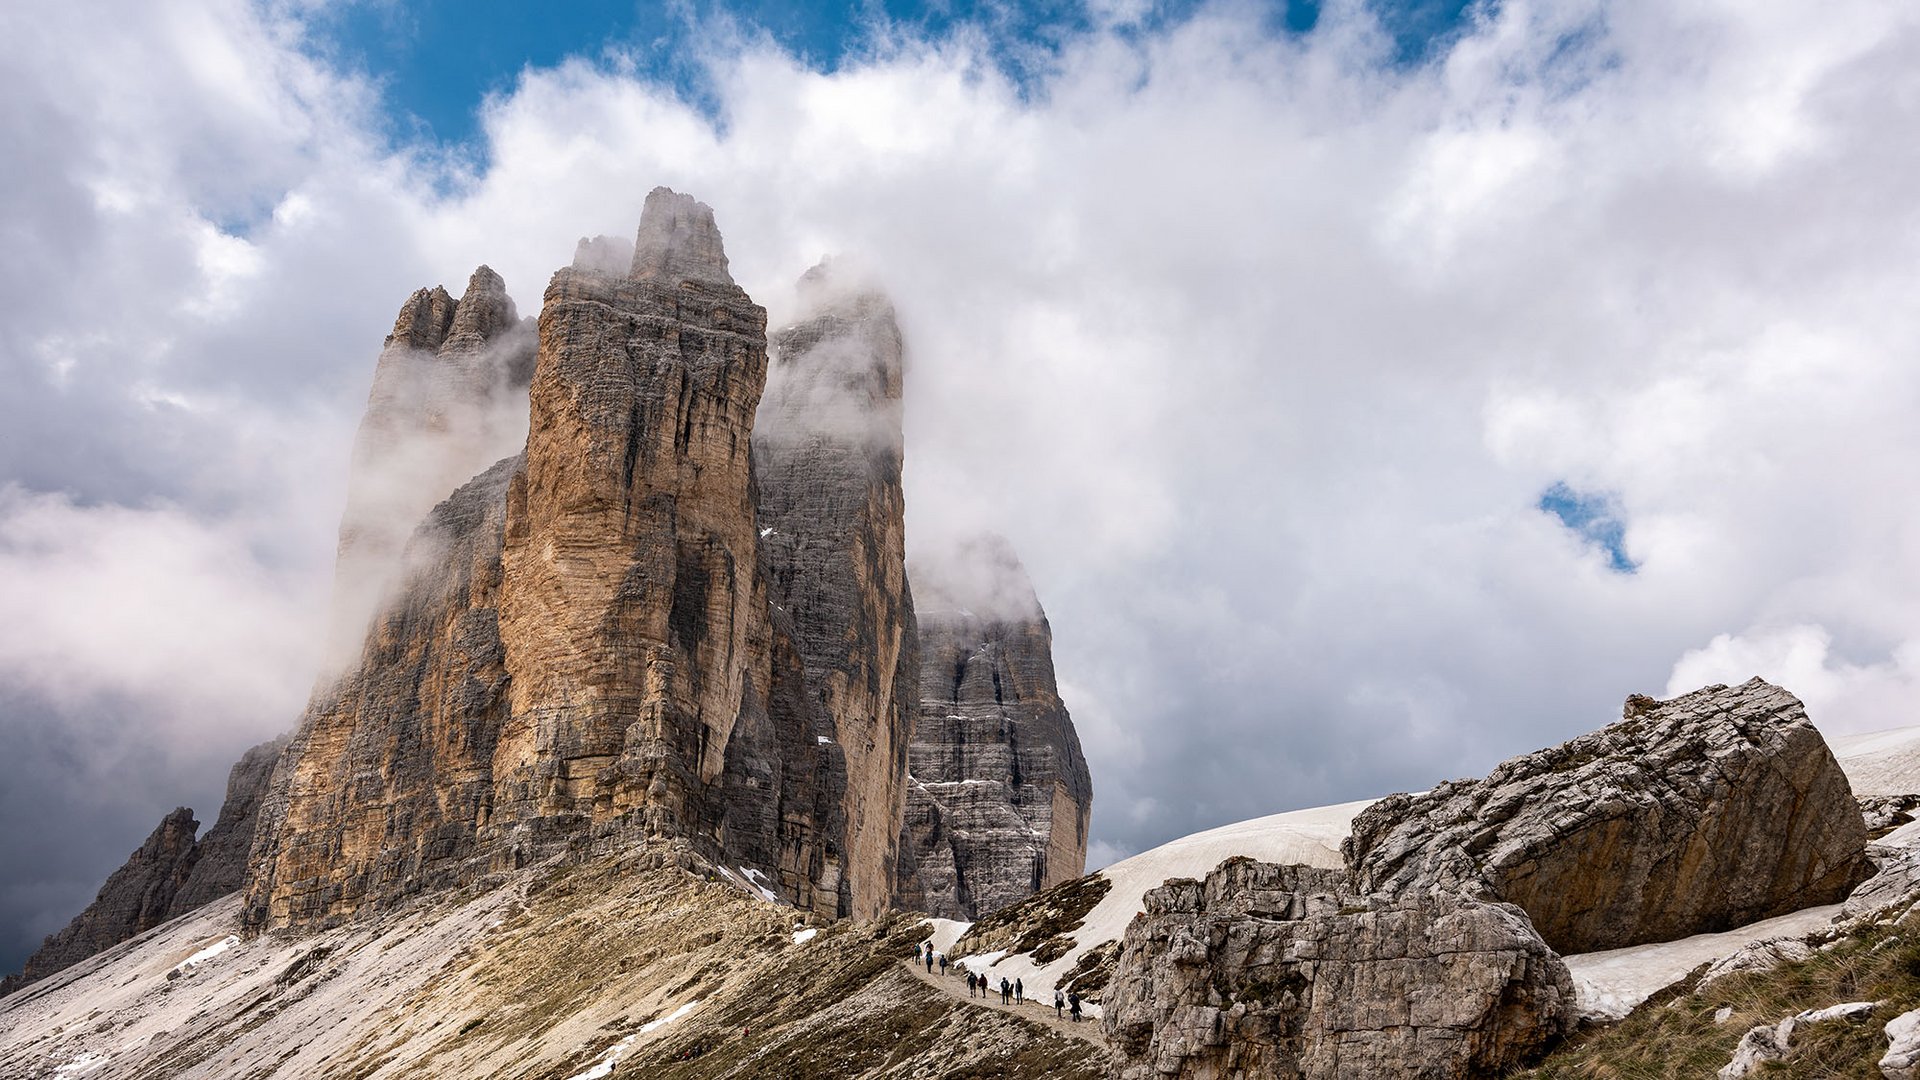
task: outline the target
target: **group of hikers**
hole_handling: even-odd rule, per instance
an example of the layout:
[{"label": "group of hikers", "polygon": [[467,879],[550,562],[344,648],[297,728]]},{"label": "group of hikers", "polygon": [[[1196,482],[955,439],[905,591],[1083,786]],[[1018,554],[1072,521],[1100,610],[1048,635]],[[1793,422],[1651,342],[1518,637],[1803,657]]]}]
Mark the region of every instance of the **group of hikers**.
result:
[{"label": "group of hikers", "polygon": [[[1057,1017],[1064,1018],[1070,1014],[1072,1021],[1078,1023],[1082,1018],[1082,1001],[1077,993],[1063,993],[1056,987],[1053,1002]],[[942,977],[948,973],[949,959],[944,953],[937,953],[930,942],[915,947],[915,961],[924,963],[928,975],[933,974],[936,964]],[[1024,1004],[1024,987],[1020,978],[1009,979],[1003,976],[999,981],[998,991],[1003,1005]],[[989,976],[968,970],[966,976],[969,998],[976,995],[985,998],[994,990]]]}]

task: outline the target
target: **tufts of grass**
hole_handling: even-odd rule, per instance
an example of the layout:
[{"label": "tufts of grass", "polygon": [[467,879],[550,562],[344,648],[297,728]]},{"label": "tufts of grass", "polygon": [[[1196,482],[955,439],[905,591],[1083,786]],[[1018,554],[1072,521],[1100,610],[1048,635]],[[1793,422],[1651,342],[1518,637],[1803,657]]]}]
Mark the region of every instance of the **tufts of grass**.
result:
[{"label": "tufts of grass", "polygon": [[[1662,1080],[1675,1077],[1711,1077],[1727,1063],[1742,1036],[1753,1026],[1773,1024],[1799,1012],[1852,1001],[1882,1001],[1868,1019],[1799,1026],[1794,1035],[1791,1057],[1764,1070],[1764,1075],[1825,1080],[1847,1078],[1882,1080],[1876,1063],[1888,1047],[1883,1028],[1888,1020],[1920,1006],[1920,916],[1891,927],[1871,928],[1801,962],[1787,964],[1768,972],[1736,975],[1696,989],[1701,970],[1676,989],[1656,996],[1618,1024],[1585,1030],[1536,1067],[1515,1076],[1545,1080]],[[1724,1023],[1715,1023],[1714,1017],[1722,1007],[1733,1011]]]}]

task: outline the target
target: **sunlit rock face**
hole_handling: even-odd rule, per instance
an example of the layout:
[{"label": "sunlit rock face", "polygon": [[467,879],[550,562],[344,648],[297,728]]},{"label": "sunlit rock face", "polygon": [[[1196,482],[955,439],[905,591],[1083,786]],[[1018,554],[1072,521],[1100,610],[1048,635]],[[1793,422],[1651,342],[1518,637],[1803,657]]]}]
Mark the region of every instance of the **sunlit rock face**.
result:
[{"label": "sunlit rock face", "polygon": [[762,545],[768,556],[773,604],[791,622],[794,643],[804,661],[810,711],[838,831],[831,837],[849,914],[870,918],[893,903],[906,790],[907,749],[913,730],[919,671],[914,605],[907,579],[901,429],[904,347],[892,306],[883,293],[849,280],[823,262],[799,281],[801,317],[772,338],[773,367],[754,438]]},{"label": "sunlit rock face", "polygon": [[767,371],[765,312],[732,282],[710,208],[660,188],[649,196],[627,272],[608,271],[610,244],[582,244],[581,264],[555,273],[542,305],[525,451],[480,475],[438,506],[410,539],[399,584],[375,620],[356,667],[319,690],[276,776],[257,839],[245,917],[257,926],[327,924],[423,890],[442,888],[567,850],[659,843],[663,859],[687,853],[763,884],[804,907],[841,908],[840,879],[827,862],[833,804],[823,794],[803,668],[771,611],[756,522],[750,438]]},{"label": "sunlit rock face", "polygon": [[900,896],[902,904],[948,918],[975,919],[1084,872],[1092,793],[1089,771],[1071,717],[1060,697],[1052,664],[1050,628],[1022,564],[1000,537],[981,537],[940,549],[915,564],[921,663],[918,725],[910,751]]}]

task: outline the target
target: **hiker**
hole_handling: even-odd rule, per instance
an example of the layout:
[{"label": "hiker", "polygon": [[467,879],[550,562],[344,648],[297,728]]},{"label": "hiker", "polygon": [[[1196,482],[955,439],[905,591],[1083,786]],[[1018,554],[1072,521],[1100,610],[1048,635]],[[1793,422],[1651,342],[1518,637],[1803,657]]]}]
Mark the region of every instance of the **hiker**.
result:
[{"label": "hiker", "polygon": [[915,944],[915,950],[914,959],[917,963],[922,958],[923,952],[923,946],[920,944]]},{"label": "hiker", "polygon": [[1014,982],[1014,1000],[1016,1004],[1024,1004],[1023,989],[1023,985],[1020,979],[1016,978]]},{"label": "hiker", "polygon": [[1054,997],[1054,1003],[1056,1011],[1056,1018],[1063,1018],[1063,1010],[1065,1003],[1064,996],[1060,990],[1056,989]]},{"label": "hiker", "polygon": [[1003,1005],[1010,1003],[1012,990],[1010,982],[1003,976],[1001,980],[1000,988]]},{"label": "hiker", "polygon": [[1073,1022],[1078,1023],[1081,1019],[1081,1003],[1079,995],[1075,992],[1071,992],[1068,996],[1070,1016]]},{"label": "hiker", "polygon": [[925,958],[926,970],[928,974],[932,973],[934,958],[933,950],[930,948],[926,951]]},{"label": "hiker", "polygon": [[949,961],[946,954],[941,954],[938,961],[941,975],[944,976],[948,973]]},{"label": "hiker", "polygon": [[976,975],[969,969],[966,978],[969,996],[973,998],[976,985]]}]

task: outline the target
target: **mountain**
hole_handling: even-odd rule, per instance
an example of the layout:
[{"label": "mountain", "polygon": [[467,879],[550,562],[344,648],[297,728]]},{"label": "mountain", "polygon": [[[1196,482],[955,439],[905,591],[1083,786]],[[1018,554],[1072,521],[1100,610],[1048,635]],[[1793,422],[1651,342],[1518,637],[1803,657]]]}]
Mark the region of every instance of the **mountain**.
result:
[{"label": "mountain", "polygon": [[[906,349],[891,304],[878,286],[824,263],[800,279],[798,321],[768,338],[765,312],[735,283],[711,208],[663,187],[649,194],[634,240],[590,238],[549,282],[538,319],[520,319],[500,276],[482,265],[456,301],[443,288],[419,289],[404,303],[380,353],[354,451],[328,632],[339,644],[294,732],[237,764],[219,823],[196,842],[191,811],[179,810],[27,971],[36,979],[239,889],[239,931],[315,932],[390,915],[454,890],[493,889],[529,868],[609,858],[714,879],[803,912],[876,919],[927,894],[902,864],[909,761],[926,676],[907,569],[902,426]],[[991,674],[1026,696],[997,721],[1009,738],[1024,725],[1034,745],[965,763],[953,782],[1002,787],[1032,826],[977,836],[965,861],[1013,869],[990,887],[1002,903],[1077,871],[1084,861],[1089,785],[1070,722],[1053,686],[1049,637],[1035,600],[1032,620],[1007,624],[1014,665]]]},{"label": "mountain", "polygon": [[1089,770],[1070,716],[1059,694],[1051,657],[1051,629],[1022,564],[1010,544],[998,536],[982,535],[959,543],[914,567],[921,592],[919,716],[909,755],[909,786],[904,817],[901,898],[906,905],[946,918],[973,921],[1036,892],[1080,876],[1084,869],[1092,793]]}]

